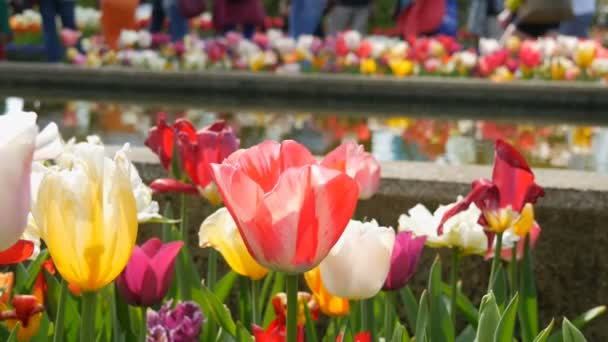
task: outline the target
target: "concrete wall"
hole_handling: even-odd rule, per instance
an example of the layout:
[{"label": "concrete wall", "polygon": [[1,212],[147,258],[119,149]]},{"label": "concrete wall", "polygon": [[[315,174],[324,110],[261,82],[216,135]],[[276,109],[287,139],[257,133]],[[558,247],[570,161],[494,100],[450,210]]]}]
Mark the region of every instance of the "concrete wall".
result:
[{"label": "concrete wall", "polygon": [[[608,219],[608,177],[586,172],[536,169],[537,181],[546,189],[546,196],[540,200],[536,208],[536,215],[543,231],[535,252],[540,311],[543,325],[547,325],[551,318],[567,315],[570,319],[594,306],[608,303],[608,236],[606,232]],[[364,201],[359,204],[356,214],[358,218],[376,218],[381,224],[395,226],[399,215],[416,204],[421,203],[434,208],[440,203],[450,203],[460,194],[466,194],[470,188],[470,182],[476,178],[492,176],[490,167],[472,166],[447,167],[428,163],[404,162],[384,162],[381,167],[383,176],[379,192],[372,200]],[[478,257],[467,257],[462,268],[462,278],[466,292],[478,302],[487,287],[489,264]],[[197,234],[200,223],[211,211],[202,200],[193,198],[189,203],[192,249],[202,272],[205,268],[205,253],[196,247]],[[154,155],[144,149],[134,149],[132,155],[146,183],[167,175],[158,164]],[[431,262],[437,251],[427,248],[418,272],[412,283],[414,288],[419,291],[426,283]],[[608,318],[601,317],[584,331],[590,341],[608,341]],[[142,234],[158,234],[157,227],[142,228]],[[172,199],[168,196],[159,199],[164,201]]]},{"label": "concrete wall", "polygon": [[507,83],[496,83],[479,79],[416,77],[401,79],[392,77],[318,74],[296,75],[255,74],[246,72],[157,72],[123,68],[84,69],[60,64],[6,63],[0,63],[0,95],[30,96],[40,99],[85,99],[143,103],[153,103],[203,106],[208,109],[228,110],[245,108],[251,110],[297,110],[303,107],[309,112],[342,113],[349,115],[394,115],[477,118],[528,121],[549,120],[553,122],[608,123],[608,117],[604,111],[608,103],[608,87],[597,83],[523,81]]}]

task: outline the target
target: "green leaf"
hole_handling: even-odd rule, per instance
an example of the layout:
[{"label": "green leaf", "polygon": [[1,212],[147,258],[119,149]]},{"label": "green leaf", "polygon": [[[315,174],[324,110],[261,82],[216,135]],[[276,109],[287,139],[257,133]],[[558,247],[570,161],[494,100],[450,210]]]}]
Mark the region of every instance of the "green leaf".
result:
[{"label": "green leaf", "polygon": [[198,302],[201,306],[206,316],[211,318],[212,320],[216,322],[229,334],[234,337],[236,337],[236,325],[233,320],[231,316],[230,312],[212,291],[206,287],[207,286],[202,285],[202,295]]},{"label": "green leaf", "polygon": [[467,325],[466,327],[460,334],[456,339],[456,342],[473,342],[475,341],[476,333],[475,329],[470,325]]},{"label": "green leaf", "polygon": [[128,305],[122,297],[119,292],[115,286],[113,302],[112,314],[114,329],[121,334],[124,335],[127,340],[132,340],[136,339],[137,333],[134,329],[132,325],[131,318]]},{"label": "green leaf", "polygon": [[285,290],[285,275],[279,272],[275,274],[274,284],[269,295],[266,305],[264,313],[263,326],[266,328],[275,317],[274,310],[272,304],[272,299],[274,295]]},{"label": "green leaf", "polygon": [[555,321],[554,319],[550,322],[549,326],[539,333],[536,337],[533,342],[546,342],[548,339],[549,335],[551,332],[554,326]]},{"label": "green leaf", "polygon": [[268,302],[268,296],[271,289],[271,286],[273,283],[275,273],[273,272],[269,272],[265,277],[263,283],[260,295],[258,300],[259,300],[257,307],[259,308],[263,308],[264,304]]},{"label": "green leaf", "polygon": [[314,322],[310,311],[308,307],[308,305],[304,305],[305,317],[306,317],[305,330],[305,341],[310,342],[318,342],[318,338]]},{"label": "green leaf", "polygon": [[[409,286],[406,287],[399,291],[400,296],[403,306],[405,310],[405,314],[410,327],[412,328],[416,326],[417,318],[417,314],[419,309],[418,307],[418,303],[414,295]],[[416,333],[413,330],[412,333]]]},{"label": "green leaf", "polygon": [[522,342],[531,342],[538,333],[539,327],[538,307],[537,298],[537,293],[535,281],[533,256],[530,245],[530,238],[529,235],[526,236],[524,254],[522,262],[520,289],[521,301],[519,309],[519,320],[521,328]]},{"label": "green leaf", "polygon": [[[456,306],[463,315],[467,322],[472,325],[473,329],[477,327],[479,319],[479,314],[476,307],[472,303],[459,289],[457,295],[456,302]],[[450,285],[442,281],[442,292],[451,298],[452,294],[452,290]]]},{"label": "green leaf", "polygon": [[395,327],[395,329],[391,339],[391,342],[408,342],[410,341],[410,337],[406,329],[401,323],[397,323]]},{"label": "green leaf", "polygon": [[340,333],[343,337],[342,341],[344,341],[349,342],[354,340],[353,330],[351,325],[350,318],[349,320],[347,316],[347,319],[344,320],[340,329]]},{"label": "green leaf", "polygon": [[214,292],[215,294],[221,302],[225,302],[229,295],[233,287],[236,280],[238,279],[239,275],[232,270],[225,275],[216,283]]},{"label": "green leaf", "polygon": [[179,219],[172,219],[164,217],[159,217],[161,218],[152,218],[142,223],[145,224],[176,224],[181,223],[181,220]]},{"label": "green leaf", "polygon": [[[571,322],[576,328],[580,330],[587,325],[596,318],[606,312],[606,306],[598,306],[587,311],[575,319]],[[551,342],[559,342],[563,341],[562,332],[563,331],[559,331],[552,335],[551,335],[548,341]]]},{"label": "green leaf", "polygon": [[[65,301],[64,332],[65,340],[72,341],[76,341],[79,335],[80,319],[80,301],[69,293]],[[45,299],[45,307],[51,321],[55,321],[56,317],[61,290],[61,286],[56,277],[48,273],[48,271],[44,270],[44,275],[47,286],[47,289]]]},{"label": "green leaf", "polygon": [[420,301],[419,308],[417,315],[416,330],[415,336],[416,342],[427,342],[427,337],[426,337],[429,315],[429,311],[428,294],[426,290],[422,293]]},{"label": "green leaf", "polygon": [[516,293],[510,302],[500,320],[494,336],[494,342],[512,342],[513,340],[514,333],[519,301],[519,297],[517,293]]},{"label": "green leaf", "polygon": [[587,342],[586,338],[583,335],[565,316],[562,325],[562,331],[564,342]]},{"label": "green leaf", "polygon": [[492,285],[492,289],[495,299],[496,304],[497,304],[501,311],[504,309],[508,299],[508,286],[507,275],[502,263],[499,263],[497,267],[495,276],[494,281]]},{"label": "green leaf", "polygon": [[18,331],[20,326],[20,322],[18,322],[12,330],[10,335],[6,342],[15,342],[19,341],[17,339]]},{"label": "green leaf", "polygon": [[16,265],[16,266],[14,282],[13,293],[23,294],[24,293],[29,293],[25,287],[26,284],[29,278],[29,274],[26,268],[23,263],[20,263]]},{"label": "green leaf", "polygon": [[251,302],[248,278],[243,276],[239,276],[239,288],[238,293],[239,299],[239,303],[238,307],[239,311],[239,318],[242,323],[246,326],[251,326],[251,320],[252,314]]},{"label": "green leaf", "polygon": [[48,315],[44,312],[41,318],[39,329],[37,333],[33,338],[34,341],[48,341],[52,340],[52,336],[50,332],[50,323]]},{"label": "green leaf", "polygon": [[254,342],[254,339],[250,332],[246,329],[242,322],[238,322],[237,325],[237,332],[236,341],[239,342]]},{"label": "green leaf", "polygon": [[42,263],[46,261],[49,255],[48,250],[44,249],[46,250],[41,251],[37,258],[29,265],[27,271],[29,275],[24,285],[24,293],[32,293],[35,282],[39,275],[41,271],[41,267]]},{"label": "green leaf", "polygon": [[429,286],[430,316],[430,341],[438,341],[451,342],[455,340],[455,330],[449,313],[443,298],[441,291],[442,278],[441,277],[441,262],[439,257],[437,257],[432,265],[429,278]]},{"label": "green leaf", "polygon": [[490,292],[483,297],[480,306],[480,316],[479,323],[476,336],[476,341],[483,342],[488,341],[492,341],[494,338],[495,332],[500,320],[500,314],[499,309],[496,303],[496,300],[492,292]]}]

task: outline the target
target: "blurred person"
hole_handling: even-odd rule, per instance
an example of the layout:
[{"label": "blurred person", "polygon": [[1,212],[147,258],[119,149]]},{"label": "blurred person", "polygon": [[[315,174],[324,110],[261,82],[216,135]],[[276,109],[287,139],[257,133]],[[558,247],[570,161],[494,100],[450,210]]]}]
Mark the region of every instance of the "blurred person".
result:
[{"label": "blurred person", "polygon": [[[327,4],[327,0],[293,0],[289,6],[289,21],[289,35],[292,37],[297,39],[301,35],[318,35],[318,30]],[[283,1],[281,6],[285,8],[287,5],[285,1]]]},{"label": "blurred person", "polygon": [[514,35],[524,39],[536,38],[557,33],[559,29],[560,22],[571,19],[573,16],[571,0],[505,0],[505,9],[499,16],[499,21],[502,26],[506,28],[502,38],[503,43],[509,36]]},{"label": "blurred person", "polygon": [[169,29],[172,41],[178,41],[182,40],[189,30],[187,19],[180,12],[178,0],[153,0],[152,5],[152,14],[150,28],[150,33],[157,33],[162,31],[167,13],[169,14]]},{"label": "blurred person", "polygon": [[213,21],[216,30],[222,33],[242,29],[244,37],[249,39],[253,37],[256,27],[260,27],[264,25],[265,11],[261,0],[215,0],[213,8]]},{"label": "blurred person", "polygon": [[8,2],[0,0],[0,60],[6,59],[6,54],[5,49],[10,37],[11,33],[9,22],[9,13]]},{"label": "blurred person", "polygon": [[445,0],[446,4],[446,9],[441,23],[437,30],[437,34],[447,35],[452,37],[456,37],[458,32],[459,24],[459,19],[458,4],[457,0]]},{"label": "blurred person", "polygon": [[437,33],[444,21],[445,16],[451,14],[448,11],[447,0],[399,0],[396,11],[397,23],[397,28],[402,36],[407,40],[422,35],[429,35]]},{"label": "blurred person", "polygon": [[58,14],[61,20],[62,27],[76,31],[77,30],[75,20],[75,0],[40,0],[40,11],[42,19],[43,33],[43,38],[48,60],[50,62],[58,62],[64,57],[64,48],[59,40],[56,22],[56,17]]},{"label": "blurred person", "polygon": [[596,11],[596,0],[572,0],[572,8],[574,16],[571,20],[561,22],[559,29],[560,33],[565,35],[574,36],[581,38],[588,38],[588,31],[593,21]]},{"label": "blurred person", "polygon": [[504,9],[504,4],[503,0],[472,0],[469,9],[467,24],[467,27],[470,32],[478,37],[498,39],[502,36],[503,30],[499,24],[498,20],[498,16]]},{"label": "blurred person", "polygon": [[118,48],[118,41],[122,30],[132,30],[136,29],[135,13],[139,4],[139,0],[101,0],[101,7],[102,17],[101,15],[102,32],[110,49],[115,50]]},{"label": "blurred person", "polygon": [[368,24],[374,4],[372,0],[332,0],[329,6],[331,9],[328,15],[327,25],[328,35],[335,35],[345,30],[350,29],[357,31],[363,35],[367,34],[368,30]]}]

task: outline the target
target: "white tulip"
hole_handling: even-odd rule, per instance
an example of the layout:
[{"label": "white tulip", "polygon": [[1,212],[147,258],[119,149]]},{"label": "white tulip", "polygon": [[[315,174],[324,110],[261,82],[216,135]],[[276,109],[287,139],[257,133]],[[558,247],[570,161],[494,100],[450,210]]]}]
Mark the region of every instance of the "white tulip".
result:
[{"label": "white tulip", "polygon": [[4,250],[10,247],[19,240],[27,225],[27,217],[30,207],[30,174],[38,129],[36,123],[36,113],[24,113],[0,115],[0,154],[4,160],[0,165],[0,187],[2,191],[0,198],[0,216],[3,220],[0,224],[0,250]]},{"label": "white tulip", "polygon": [[355,220],[351,220],[340,238],[320,265],[321,276],[328,291],[336,296],[351,299],[361,300],[373,297],[381,290],[390,269],[390,263],[395,237],[395,231],[391,228],[381,227],[375,220],[363,223]]},{"label": "white tulip", "polygon": [[453,203],[446,206],[441,206],[432,214],[424,205],[419,204],[409,210],[408,215],[404,214],[399,218],[399,231],[411,231],[417,236],[427,236],[426,245],[433,248],[458,248],[466,255],[474,254],[483,255],[487,249],[488,245],[487,237],[482,226],[477,223],[482,212],[473,204],[467,209],[453,216],[444,223],[443,231],[443,235],[438,235],[437,230],[445,213],[457,203]]}]

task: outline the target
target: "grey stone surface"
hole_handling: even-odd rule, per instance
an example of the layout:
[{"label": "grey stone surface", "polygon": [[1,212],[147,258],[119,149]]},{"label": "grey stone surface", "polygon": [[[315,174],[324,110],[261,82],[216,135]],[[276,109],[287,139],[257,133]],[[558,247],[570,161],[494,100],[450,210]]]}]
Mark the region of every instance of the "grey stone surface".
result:
[{"label": "grey stone surface", "polygon": [[[536,169],[537,181],[546,189],[546,196],[539,201],[535,211],[536,217],[543,230],[541,237],[535,251],[537,282],[542,323],[546,325],[554,317],[566,316],[572,318],[594,306],[608,303],[608,256],[606,226],[608,219],[608,176],[578,171]],[[406,162],[382,162],[383,177],[379,191],[372,200],[359,202],[356,214],[357,219],[374,218],[384,225],[396,226],[399,215],[418,203],[434,208],[439,204],[452,202],[460,194],[464,195],[469,191],[471,181],[481,177],[491,177],[491,168],[484,166],[441,166],[430,163]],[[467,257],[462,267],[463,288],[477,303],[487,287],[489,264],[478,257]],[[137,148],[131,151],[131,157],[136,163],[146,183],[166,175],[153,154],[145,149]],[[189,202],[190,241],[196,241],[199,224],[212,211],[202,199],[191,198]],[[427,248],[412,286],[419,294],[428,277],[428,271],[437,250]],[[601,317],[584,331],[590,341],[608,341],[608,317]],[[190,245],[194,252],[195,259],[204,271],[204,251],[197,249],[194,242]],[[144,234],[158,234],[157,227],[142,228]],[[163,196],[158,199],[164,204],[168,201],[176,201],[175,197]],[[443,257],[444,265],[449,264],[445,251],[438,251]]]},{"label": "grey stone surface", "polygon": [[541,121],[587,123],[607,123],[608,119],[604,110],[608,104],[608,87],[595,83],[525,81],[506,83],[496,83],[479,79],[416,77],[401,79],[388,76],[329,75],[325,74],[281,75],[262,73],[205,71],[201,72],[156,72],[117,67],[86,69],[60,64],[10,63],[0,63],[0,94],[33,97],[44,99],[81,99],[202,106],[209,109],[296,110],[304,106],[311,112],[328,113],[342,113],[348,115],[404,115],[445,117],[490,118],[498,120]]}]

